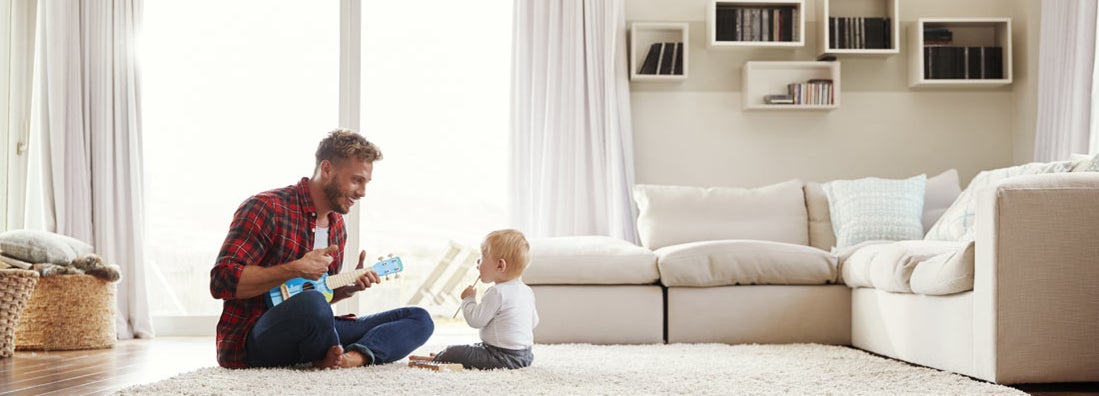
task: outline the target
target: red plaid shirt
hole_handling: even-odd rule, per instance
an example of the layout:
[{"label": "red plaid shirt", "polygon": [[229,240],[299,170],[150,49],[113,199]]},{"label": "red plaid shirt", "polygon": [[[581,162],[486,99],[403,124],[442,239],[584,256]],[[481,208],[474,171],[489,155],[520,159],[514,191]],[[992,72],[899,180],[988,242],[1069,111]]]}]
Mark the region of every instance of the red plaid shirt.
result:
[{"label": "red plaid shirt", "polygon": [[[257,319],[268,310],[264,295],[243,299],[235,298],[236,290],[243,268],[247,265],[273,266],[299,259],[313,249],[317,213],[309,192],[308,178],[303,178],[298,184],[260,193],[251,197],[242,203],[235,214],[229,231],[211,273],[210,288],[212,297],[223,300],[223,312],[217,327],[217,360],[222,367],[241,368],[247,367],[245,343],[248,335]],[[346,241],[345,226],[342,216],[335,212],[329,212],[329,245],[337,245],[339,249],[329,269],[329,275],[338,273],[343,261],[343,251]]]}]

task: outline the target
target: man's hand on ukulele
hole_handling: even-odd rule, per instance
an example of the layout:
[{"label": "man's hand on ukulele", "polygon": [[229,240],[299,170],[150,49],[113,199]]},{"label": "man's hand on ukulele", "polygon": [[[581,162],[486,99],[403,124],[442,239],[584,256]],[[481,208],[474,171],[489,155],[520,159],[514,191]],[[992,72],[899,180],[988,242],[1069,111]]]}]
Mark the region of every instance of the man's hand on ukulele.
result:
[{"label": "man's hand on ukulele", "polygon": [[[348,287],[353,287],[353,292],[364,290],[372,286],[373,284],[380,283],[380,279],[377,273],[373,271],[368,271],[357,279],[353,285],[349,285]],[[361,251],[358,264],[355,269],[358,270],[364,268],[366,251]]]},{"label": "man's hand on ukulele", "polygon": [[312,280],[318,280],[328,271],[329,267],[338,251],[338,246],[332,245],[323,249],[316,249],[306,253],[302,258],[298,260],[298,264],[295,269],[299,273],[300,277]]},{"label": "man's hand on ukulele", "polygon": [[460,296],[462,300],[463,299],[464,299],[471,296],[476,296],[476,292],[475,287],[471,285],[464,289]]}]

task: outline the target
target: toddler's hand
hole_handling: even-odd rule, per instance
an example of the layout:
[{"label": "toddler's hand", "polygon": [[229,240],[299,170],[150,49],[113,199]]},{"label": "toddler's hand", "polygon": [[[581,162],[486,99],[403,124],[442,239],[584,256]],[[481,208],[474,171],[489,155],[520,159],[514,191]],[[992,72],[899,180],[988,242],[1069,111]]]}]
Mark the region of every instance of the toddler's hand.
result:
[{"label": "toddler's hand", "polygon": [[476,292],[475,288],[471,285],[464,289],[460,296],[463,299],[467,298],[471,296],[476,296]]}]

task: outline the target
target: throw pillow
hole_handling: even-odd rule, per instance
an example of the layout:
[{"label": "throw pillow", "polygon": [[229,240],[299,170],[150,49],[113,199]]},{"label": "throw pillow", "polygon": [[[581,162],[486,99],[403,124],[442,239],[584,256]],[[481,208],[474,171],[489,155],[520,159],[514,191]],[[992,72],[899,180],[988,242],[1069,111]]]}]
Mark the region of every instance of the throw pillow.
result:
[{"label": "throw pillow", "polygon": [[1084,171],[1099,172],[1099,154],[1098,154],[1093,157],[1090,166]]},{"label": "throw pillow", "polygon": [[[950,207],[961,191],[958,174],[955,169],[950,169],[927,179],[924,200],[923,214],[921,220],[924,232],[930,229],[942,214]],[[820,183],[809,182],[805,184],[806,203],[809,220],[809,241],[811,246],[829,251],[837,245],[829,213],[829,201]]]},{"label": "throw pillow", "polygon": [[1091,165],[1093,157],[1085,154],[1071,154],[1069,160],[1072,164],[1071,172],[1077,172],[1086,171],[1089,166]]},{"label": "throw pillow", "polygon": [[974,241],[975,231],[973,223],[976,210],[976,190],[991,187],[1003,180],[1011,177],[1034,174],[1068,172],[1073,166],[1072,161],[1058,161],[1047,163],[1032,163],[1010,167],[980,172],[961,193],[957,199],[928,232],[924,239],[931,240],[958,241]]},{"label": "throw pillow", "polygon": [[752,239],[808,245],[806,205],[801,180],[793,180],[754,189],[713,187],[709,188],[659,185],[636,185],[633,193],[639,209],[638,224],[639,237],[645,247],[653,250],[666,246],[691,242],[730,239]]},{"label": "throw pillow", "polygon": [[922,174],[912,178],[901,180],[882,179],[874,177],[855,180],[838,180],[827,183],[823,187],[828,198],[830,212],[837,248],[842,248],[870,240],[908,240],[919,239],[923,234],[921,219],[923,209],[926,184],[926,176]]},{"label": "throw pillow", "polygon": [[74,238],[45,231],[31,230],[12,230],[0,234],[0,250],[5,255],[31,264],[45,263],[67,265],[74,259],[79,256],[92,253],[93,249],[90,245]]}]

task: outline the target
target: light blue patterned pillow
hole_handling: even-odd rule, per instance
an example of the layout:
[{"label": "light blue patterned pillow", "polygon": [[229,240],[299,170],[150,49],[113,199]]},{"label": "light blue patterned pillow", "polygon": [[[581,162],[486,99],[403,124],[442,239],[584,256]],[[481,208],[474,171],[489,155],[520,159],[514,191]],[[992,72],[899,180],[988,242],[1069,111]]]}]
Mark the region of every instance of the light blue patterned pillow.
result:
[{"label": "light blue patterned pillow", "polygon": [[929,240],[958,241],[971,241],[975,239],[975,232],[974,223],[976,207],[976,202],[975,198],[977,190],[990,187],[1005,179],[1017,176],[1034,174],[1067,172],[1071,170],[1073,166],[1071,160],[1046,163],[1031,163],[1010,167],[980,172],[932,227],[928,232],[924,239]]},{"label": "light blue patterned pillow", "polygon": [[902,180],[871,178],[852,180],[838,180],[827,183],[822,186],[828,198],[831,220],[836,239],[836,248],[844,248],[867,240],[919,240],[923,235],[923,227],[921,221],[926,184],[926,175],[921,175]]}]

